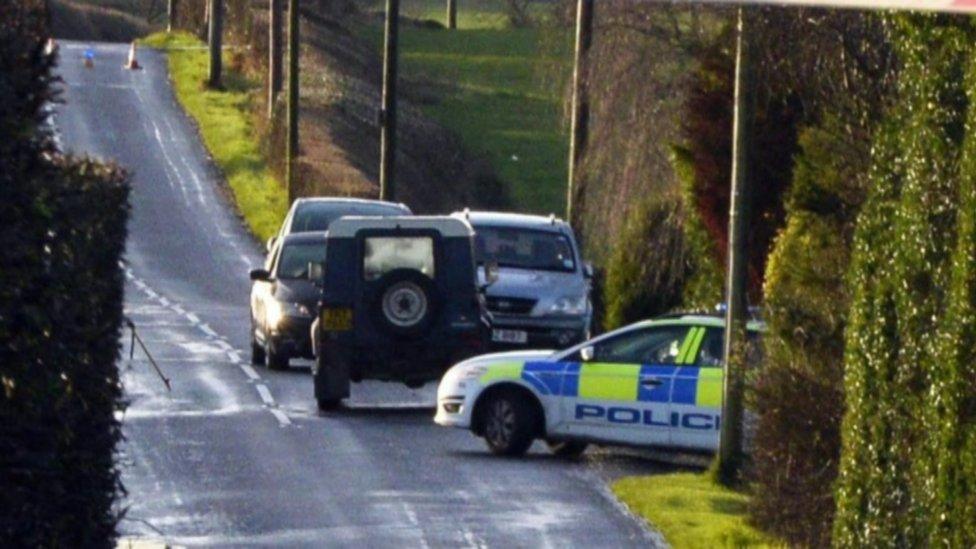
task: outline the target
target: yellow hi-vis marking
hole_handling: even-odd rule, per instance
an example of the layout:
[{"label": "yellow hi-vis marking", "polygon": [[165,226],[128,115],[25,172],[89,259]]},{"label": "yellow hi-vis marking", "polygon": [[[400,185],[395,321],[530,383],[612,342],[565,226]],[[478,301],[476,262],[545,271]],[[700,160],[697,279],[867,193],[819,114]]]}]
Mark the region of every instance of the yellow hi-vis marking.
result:
[{"label": "yellow hi-vis marking", "polygon": [[696,392],[696,406],[703,407],[712,407],[717,408],[721,407],[723,392],[723,369],[720,367],[702,367],[699,369]]},{"label": "yellow hi-vis marking", "polygon": [[706,332],[705,328],[698,326],[697,331],[694,335],[694,339],[689,348],[687,356],[685,356],[684,364],[694,364],[703,339]]},{"label": "yellow hi-vis marking", "polygon": [[578,398],[625,401],[636,401],[638,396],[638,382],[640,366],[632,364],[593,363],[583,363],[580,369],[578,385]]},{"label": "yellow hi-vis marking", "polygon": [[502,363],[491,365],[487,371],[478,379],[482,384],[501,379],[520,379],[522,374],[524,364],[521,362],[514,362],[512,363]]}]

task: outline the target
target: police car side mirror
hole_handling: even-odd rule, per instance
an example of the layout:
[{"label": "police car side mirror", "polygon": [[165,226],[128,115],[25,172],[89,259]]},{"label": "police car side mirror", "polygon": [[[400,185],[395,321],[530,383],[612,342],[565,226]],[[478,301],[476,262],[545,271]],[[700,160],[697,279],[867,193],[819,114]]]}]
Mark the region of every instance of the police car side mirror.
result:
[{"label": "police car side mirror", "polygon": [[589,362],[593,360],[595,356],[595,351],[593,346],[585,346],[580,351],[580,355],[582,362]]}]

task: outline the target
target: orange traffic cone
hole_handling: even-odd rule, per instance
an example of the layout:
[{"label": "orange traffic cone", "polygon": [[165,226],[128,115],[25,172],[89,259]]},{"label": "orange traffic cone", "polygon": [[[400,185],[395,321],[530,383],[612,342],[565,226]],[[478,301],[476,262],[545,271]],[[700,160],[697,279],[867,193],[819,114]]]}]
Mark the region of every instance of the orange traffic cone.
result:
[{"label": "orange traffic cone", "polygon": [[137,70],[141,68],[136,58],[136,43],[132,41],[130,48],[128,60],[124,68],[131,70]]}]

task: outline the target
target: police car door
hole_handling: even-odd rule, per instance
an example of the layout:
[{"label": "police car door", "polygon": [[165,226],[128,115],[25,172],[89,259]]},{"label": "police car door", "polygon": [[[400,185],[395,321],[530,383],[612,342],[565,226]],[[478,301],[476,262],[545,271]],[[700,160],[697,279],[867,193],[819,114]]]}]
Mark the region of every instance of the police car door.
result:
[{"label": "police car door", "polygon": [[562,409],[566,430],[569,435],[620,443],[662,445],[670,443],[672,425],[669,416],[669,402],[672,380],[689,331],[688,326],[653,326],[634,330],[597,342],[589,348],[583,348],[577,359],[567,370]]},{"label": "police car door", "polygon": [[675,377],[671,400],[671,413],[676,424],[672,434],[672,441],[675,446],[706,450],[718,450],[724,372],[722,364],[724,334],[722,328],[708,327],[695,327],[690,335],[689,365],[679,367]]}]

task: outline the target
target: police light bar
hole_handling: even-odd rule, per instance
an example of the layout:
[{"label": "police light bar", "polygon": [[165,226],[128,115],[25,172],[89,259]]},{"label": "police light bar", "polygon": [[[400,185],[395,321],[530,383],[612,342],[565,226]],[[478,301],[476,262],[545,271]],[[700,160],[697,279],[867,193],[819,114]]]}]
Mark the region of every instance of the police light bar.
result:
[{"label": "police light bar", "polygon": [[782,6],[860,9],[893,10],[930,11],[957,13],[969,13],[976,12],[976,0],[713,0],[709,1],[685,0],[690,3],[721,4],[776,5]]}]

